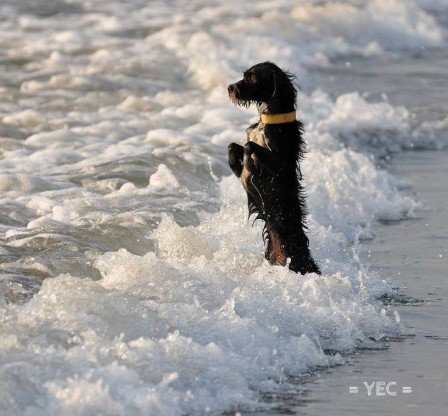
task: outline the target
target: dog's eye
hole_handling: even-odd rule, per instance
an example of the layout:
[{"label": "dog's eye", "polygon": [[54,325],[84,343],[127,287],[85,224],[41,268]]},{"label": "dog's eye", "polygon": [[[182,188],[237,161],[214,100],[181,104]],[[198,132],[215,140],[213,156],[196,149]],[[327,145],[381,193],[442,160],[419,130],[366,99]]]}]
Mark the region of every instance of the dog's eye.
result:
[{"label": "dog's eye", "polygon": [[251,84],[255,84],[257,81],[257,79],[255,75],[253,74],[248,77],[248,82]]}]

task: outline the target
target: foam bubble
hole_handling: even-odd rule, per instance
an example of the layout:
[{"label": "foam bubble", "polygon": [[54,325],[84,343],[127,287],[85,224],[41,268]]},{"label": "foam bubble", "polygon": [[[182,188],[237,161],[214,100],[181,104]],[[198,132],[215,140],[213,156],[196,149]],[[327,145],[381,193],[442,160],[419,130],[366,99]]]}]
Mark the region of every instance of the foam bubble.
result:
[{"label": "foam bubble", "polygon": [[34,110],[29,109],[27,110],[21,111],[17,113],[9,115],[3,118],[3,122],[9,124],[17,125],[23,127],[34,127],[44,123],[45,119]]},{"label": "foam bubble", "polygon": [[176,178],[166,165],[160,164],[158,167],[156,172],[150,177],[149,182],[149,186],[157,188],[166,188],[170,189],[179,187],[179,183]]},{"label": "foam bubble", "polygon": [[49,189],[53,189],[55,187],[51,182],[34,175],[26,174],[0,174],[0,190],[8,192],[8,191],[17,192],[24,192],[28,193],[41,192]]}]

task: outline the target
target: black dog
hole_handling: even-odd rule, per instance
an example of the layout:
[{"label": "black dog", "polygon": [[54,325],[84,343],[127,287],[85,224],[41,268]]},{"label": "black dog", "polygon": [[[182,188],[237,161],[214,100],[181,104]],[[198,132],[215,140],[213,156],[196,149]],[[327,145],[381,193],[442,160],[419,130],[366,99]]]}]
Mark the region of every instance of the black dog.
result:
[{"label": "black dog", "polygon": [[265,223],[263,238],[267,243],[265,257],[272,264],[285,265],[290,258],[289,269],[302,274],[312,272],[320,274],[320,270],[311,256],[309,249],[309,241],[305,233],[306,227],[306,210],[304,190],[300,182],[302,178],[299,162],[303,157],[306,144],[302,138],[303,124],[296,120],[295,108],[297,91],[293,84],[294,76],[270,62],[264,62],[256,65],[244,72],[243,79],[228,86],[229,96],[235,105],[248,106],[252,103],[256,103],[260,116],[260,121],[252,125],[246,130],[248,141],[243,147],[232,142],[228,147],[228,162],[233,172],[241,180],[248,197],[249,215],[257,214],[256,219],[262,219]]}]

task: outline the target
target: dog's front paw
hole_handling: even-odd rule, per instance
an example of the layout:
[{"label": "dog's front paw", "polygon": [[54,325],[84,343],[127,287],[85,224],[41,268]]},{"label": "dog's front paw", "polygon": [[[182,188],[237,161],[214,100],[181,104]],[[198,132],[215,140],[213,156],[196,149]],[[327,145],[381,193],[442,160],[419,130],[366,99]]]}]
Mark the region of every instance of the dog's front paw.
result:
[{"label": "dog's front paw", "polygon": [[244,153],[244,149],[242,146],[235,143],[232,143],[227,146],[228,152],[228,162],[230,167],[236,176],[239,177],[241,176],[243,160]]},{"label": "dog's front paw", "polygon": [[256,169],[257,165],[257,160],[255,152],[255,143],[250,141],[248,141],[244,146],[244,155],[243,162],[244,166],[249,172],[254,173]]},{"label": "dog's front paw", "polygon": [[256,149],[257,145],[256,143],[252,141],[248,141],[244,146],[244,149],[245,153],[247,152],[251,154],[255,152],[255,147]]}]

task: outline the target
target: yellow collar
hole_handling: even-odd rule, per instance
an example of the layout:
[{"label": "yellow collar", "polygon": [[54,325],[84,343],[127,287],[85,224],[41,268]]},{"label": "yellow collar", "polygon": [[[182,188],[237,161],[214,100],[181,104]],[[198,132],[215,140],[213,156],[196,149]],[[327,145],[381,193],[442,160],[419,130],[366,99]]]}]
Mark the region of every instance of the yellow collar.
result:
[{"label": "yellow collar", "polygon": [[261,114],[261,120],[263,124],[281,124],[295,121],[296,119],[296,112],[294,111],[289,113],[269,114]]}]

